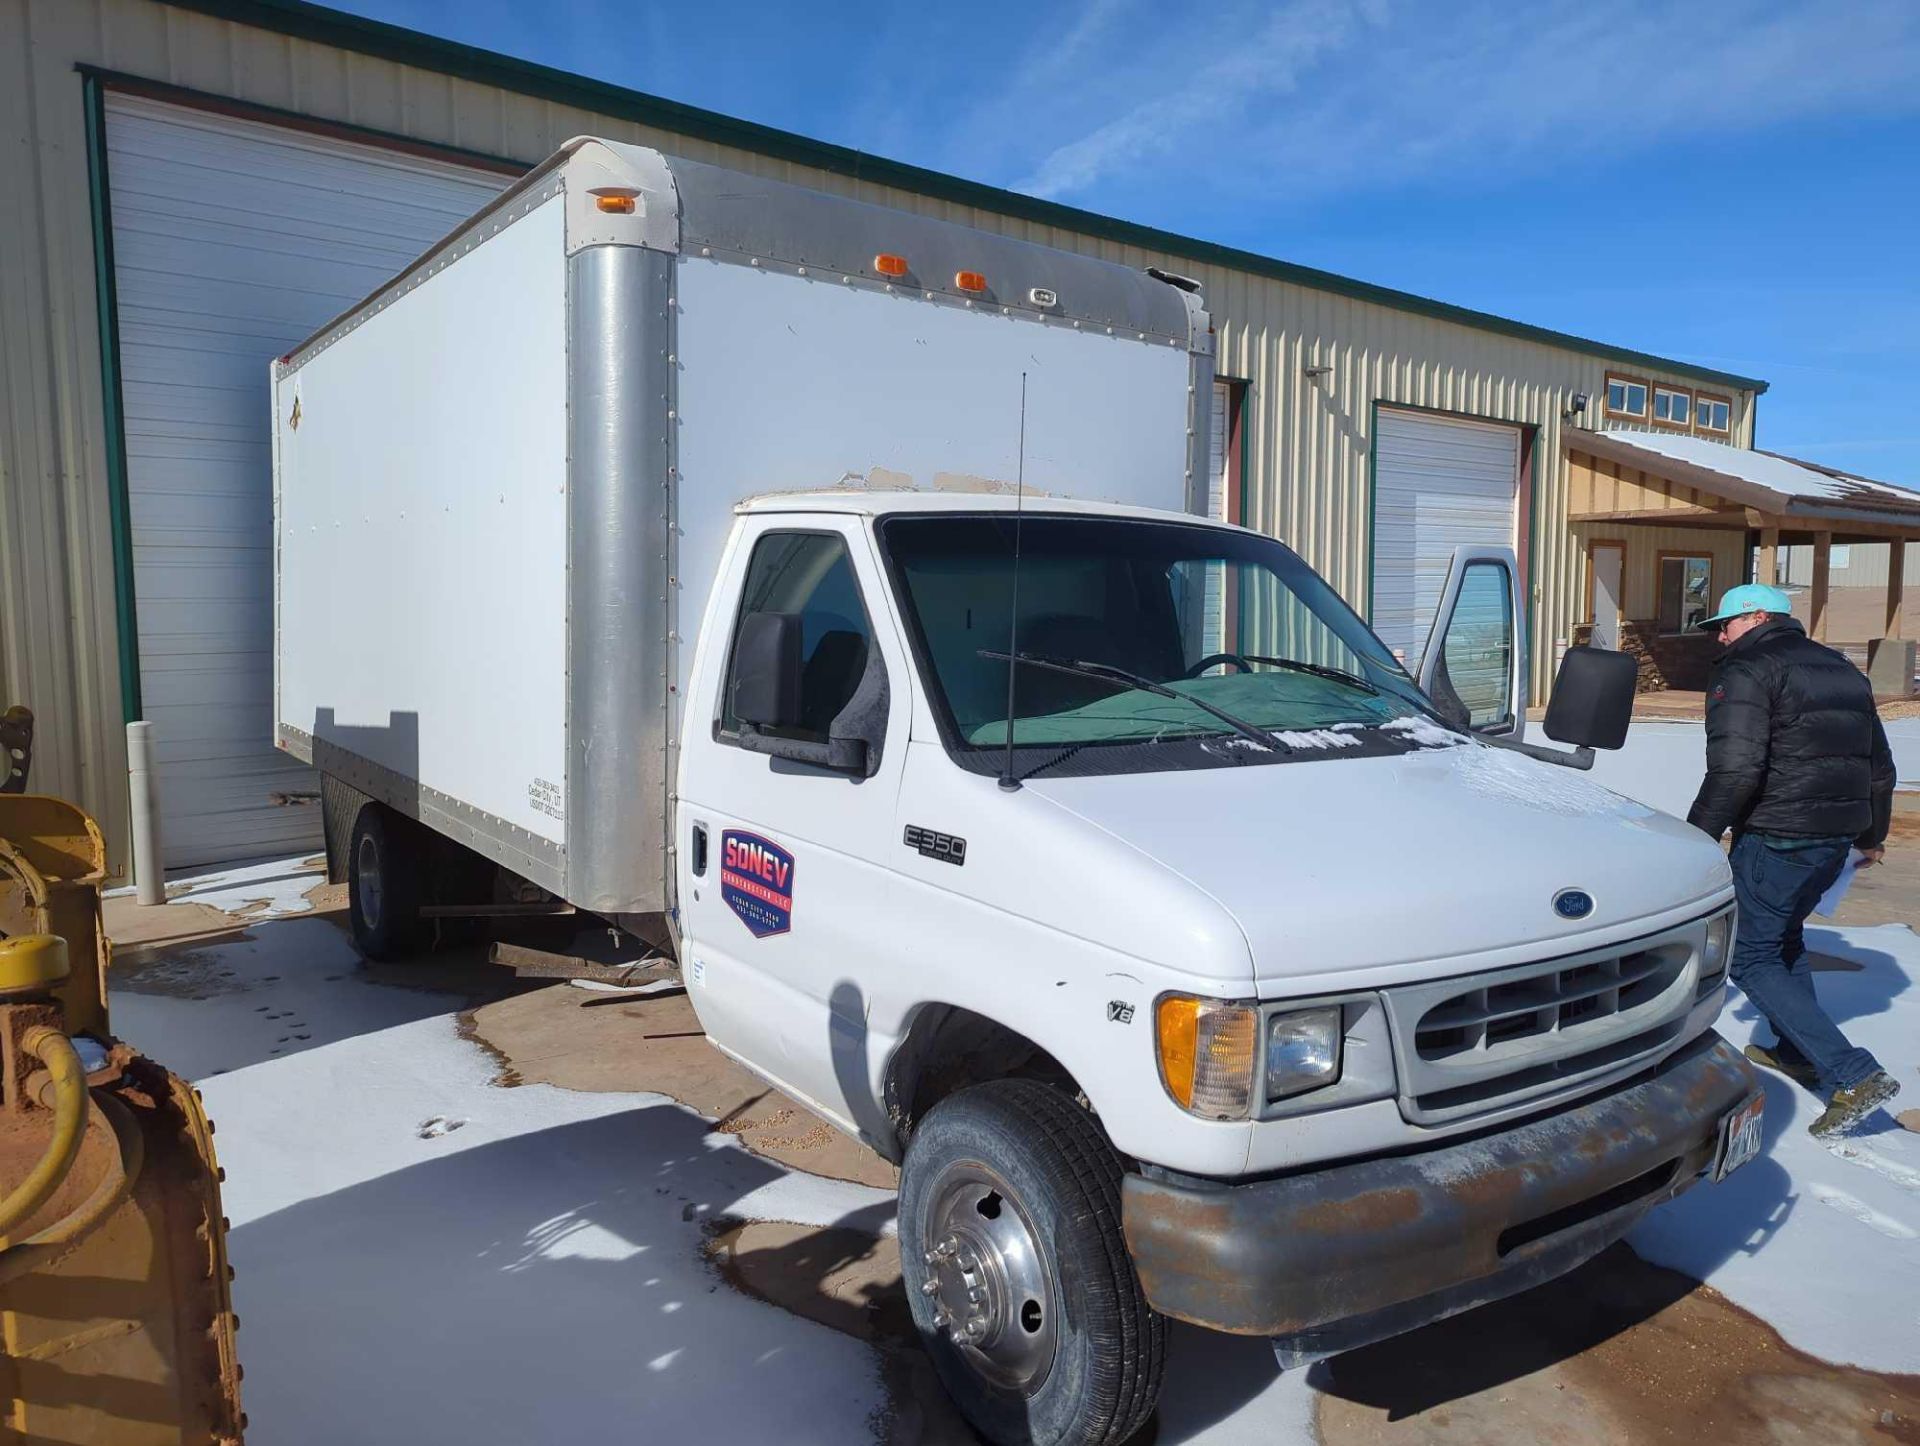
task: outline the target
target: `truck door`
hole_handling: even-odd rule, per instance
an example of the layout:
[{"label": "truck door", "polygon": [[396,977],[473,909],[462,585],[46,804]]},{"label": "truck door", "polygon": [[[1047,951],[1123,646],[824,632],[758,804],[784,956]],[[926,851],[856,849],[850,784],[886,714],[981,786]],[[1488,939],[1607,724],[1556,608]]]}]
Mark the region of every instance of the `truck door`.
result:
[{"label": "truck door", "polygon": [[1511,548],[1463,544],[1455,550],[1429,636],[1416,670],[1416,680],[1445,716],[1469,731],[1523,740],[1525,727],[1527,650],[1516,559]]},{"label": "truck door", "polygon": [[[711,1040],[810,1105],[854,1128],[875,1123],[865,1081],[866,997],[859,984],[862,966],[882,956],[873,936],[876,896],[890,884],[884,850],[891,833],[910,720],[910,669],[879,602],[881,585],[870,539],[855,518],[820,516],[747,517],[720,572],[688,704],[678,809],[679,879],[689,995]],[[884,670],[887,694],[865,768],[853,772],[755,751],[751,727],[734,715],[736,650],[743,619],[757,612],[799,617],[799,724],[779,731],[781,740],[824,746],[850,703],[872,715],[871,660]]]}]

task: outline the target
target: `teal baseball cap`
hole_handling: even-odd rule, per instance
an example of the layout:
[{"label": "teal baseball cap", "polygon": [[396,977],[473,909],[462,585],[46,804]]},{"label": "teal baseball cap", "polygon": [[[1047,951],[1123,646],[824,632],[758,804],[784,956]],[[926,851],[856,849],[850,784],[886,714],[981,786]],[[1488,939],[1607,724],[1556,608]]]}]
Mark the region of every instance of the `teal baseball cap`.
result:
[{"label": "teal baseball cap", "polygon": [[1716,630],[1728,620],[1756,612],[1785,615],[1791,613],[1791,602],[1786,592],[1774,586],[1752,583],[1733,587],[1722,595],[1718,611],[1696,625],[1702,630]]}]

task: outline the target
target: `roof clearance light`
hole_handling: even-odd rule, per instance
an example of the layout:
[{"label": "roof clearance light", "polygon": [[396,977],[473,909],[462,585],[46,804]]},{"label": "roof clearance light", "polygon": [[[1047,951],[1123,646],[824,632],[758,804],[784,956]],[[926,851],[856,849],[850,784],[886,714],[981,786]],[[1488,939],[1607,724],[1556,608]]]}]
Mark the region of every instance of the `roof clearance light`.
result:
[{"label": "roof clearance light", "polygon": [[603,213],[627,215],[635,213],[636,207],[635,193],[630,191],[615,191],[610,190],[593,192],[596,209]]},{"label": "roof clearance light", "polygon": [[908,273],[909,267],[905,257],[889,253],[878,253],[873,260],[873,269],[879,274],[890,277],[903,277]]},{"label": "roof clearance light", "polygon": [[973,271],[962,270],[955,274],[954,283],[957,290],[979,293],[987,290],[987,280],[983,274]]}]

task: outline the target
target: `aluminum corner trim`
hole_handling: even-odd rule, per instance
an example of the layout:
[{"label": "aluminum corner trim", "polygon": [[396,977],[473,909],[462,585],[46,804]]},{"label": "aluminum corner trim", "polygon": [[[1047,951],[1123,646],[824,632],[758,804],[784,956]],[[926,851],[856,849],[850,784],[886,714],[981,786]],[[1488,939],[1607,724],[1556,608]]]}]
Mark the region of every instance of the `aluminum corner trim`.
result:
[{"label": "aluminum corner trim", "polygon": [[[655,149],[578,137],[568,143],[570,152],[562,169],[566,211],[566,250],[569,257],[595,246],[628,246],[669,253],[680,250],[681,210],[677,185],[667,158]],[[625,212],[600,210],[602,196],[631,201],[633,210]]]},{"label": "aluminum corner trim", "polygon": [[579,251],[568,260],[569,486],[568,742],[565,833],[568,901],[593,912],[653,912],[666,908],[667,880],[670,525],[669,469],[672,320],[669,302],[674,258],[662,251],[627,245],[598,245]]}]

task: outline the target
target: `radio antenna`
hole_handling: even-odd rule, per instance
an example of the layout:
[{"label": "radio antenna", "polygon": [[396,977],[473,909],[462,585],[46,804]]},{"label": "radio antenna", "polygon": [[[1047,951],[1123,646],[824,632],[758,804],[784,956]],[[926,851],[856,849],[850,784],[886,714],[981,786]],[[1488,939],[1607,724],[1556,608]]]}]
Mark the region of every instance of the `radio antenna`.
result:
[{"label": "radio antenna", "polygon": [[1023,510],[1024,504],[1024,442],[1027,384],[1027,373],[1023,370],[1021,377],[1016,483],[1016,502],[1007,666],[1007,716],[1003,768],[999,783],[1000,788],[1011,791],[1020,787],[1019,781],[1013,773],[1016,684],[1019,662],[1017,634]]}]

